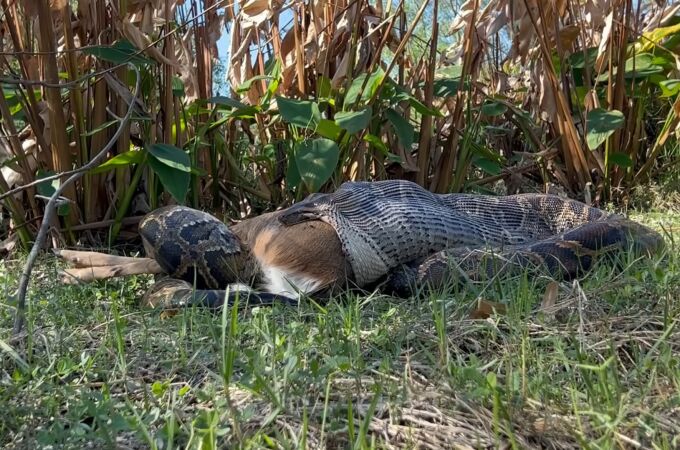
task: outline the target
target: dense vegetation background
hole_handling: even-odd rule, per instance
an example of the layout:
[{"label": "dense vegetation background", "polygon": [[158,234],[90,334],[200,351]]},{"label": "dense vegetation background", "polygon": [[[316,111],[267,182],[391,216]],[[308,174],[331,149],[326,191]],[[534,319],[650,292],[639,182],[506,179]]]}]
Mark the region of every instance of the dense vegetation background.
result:
[{"label": "dense vegetation background", "polygon": [[[664,1],[561,1],[372,2],[204,1],[14,2],[2,2],[2,158],[0,195],[7,214],[2,231],[6,248],[33,240],[47,198],[66,177],[57,175],[82,167],[115,140],[98,165],[64,190],[58,218],[51,225],[53,245],[114,243],[136,217],[164,203],[178,202],[237,218],[291,202],[313,191],[331,190],[344,180],[406,178],[437,192],[460,191],[504,192],[545,191],[561,193],[603,206],[608,201],[626,204],[634,187],[654,181],[677,184],[678,148],[675,135],[678,118],[680,19],[677,6]],[[133,97],[136,76],[135,65],[140,77],[139,93]]]},{"label": "dense vegetation background", "polygon": [[[660,0],[330,0],[109,0],[0,0],[0,206],[0,411],[0,448],[210,449],[227,448],[668,448],[680,448],[680,303],[680,260],[676,245],[680,220],[680,3]],[[615,271],[605,263],[583,279],[560,283],[531,273],[467,284],[407,300],[371,293],[350,293],[323,304],[307,298],[294,308],[223,309],[218,315],[196,308],[170,317],[138,307],[138,300],[154,280],[145,275],[82,285],[59,285],[59,263],[44,257],[30,273],[39,245],[25,257],[43,221],[49,226],[47,246],[96,246],[114,252],[133,239],[141,215],[162,204],[181,203],[208,210],[225,219],[243,218],[299,200],[311,192],[332,190],[345,180],[408,178],[435,192],[464,191],[489,193],[552,192],[623,211],[664,234],[669,251],[641,262],[623,254]]]}]

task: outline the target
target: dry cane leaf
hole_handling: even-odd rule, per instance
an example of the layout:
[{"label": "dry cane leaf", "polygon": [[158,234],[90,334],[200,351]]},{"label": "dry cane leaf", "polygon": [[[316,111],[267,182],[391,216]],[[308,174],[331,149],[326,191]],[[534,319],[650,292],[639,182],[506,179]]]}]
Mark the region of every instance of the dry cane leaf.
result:
[{"label": "dry cane leaf", "polygon": [[580,32],[580,28],[576,25],[570,25],[561,29],[559,33],[560,44],[563,49],[570,49],[578,37]]},{"label": "dry cane leaf", "polygon": [[506,310],[506,306],[500,303],[483,300],[478,300],[475,309],[472,310],[469,315],[469,318],[475,320],[484,319],[488,318],[495,313],[500,314],[505,314]]},{"label": "dry cane leaf", "polygon": [[605,26],[602,32],[602,34],[598,49],[597,57],[597,61],[598,73],[599,69],[604,62],[605,54],[608,42],[611,35],[612,28],[613,24],[613,16],[614,12],[612,10],[605,19]]},{"label": "dry cane leaf", "polygon": [[151,40],[138,28],[127,20],[122,20],[122,33],[138,48],[144,50],[145,53],[152,58],[161,63],[169,65],[176,68],[178,65],[177,61],[170,60],[164,55],[153,45]]},{"label": "dry cane leaf", "polygon": [[553,281],[548,284],[545,292],[540,306],[539,311],[548,314],[552,314],[558,298],[559,289],[559,285],[557,281]]},{"label": "dry cane leaf", "polygon": [[37,18],[38,14],[38,10],[39,6],[38,2],[33,1],[30,1],[26,2],[22,2],[23,9],[25,14],[28,18],[34,19]]}]

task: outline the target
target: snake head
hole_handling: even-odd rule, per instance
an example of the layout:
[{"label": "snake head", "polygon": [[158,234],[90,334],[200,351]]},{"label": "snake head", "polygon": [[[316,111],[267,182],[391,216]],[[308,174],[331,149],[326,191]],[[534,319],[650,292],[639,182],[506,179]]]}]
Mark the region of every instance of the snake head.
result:
[{"label": "snake head", "polygon": [[207,213],[182,206],[171,206],[158,209],[148,214],[140,223],[139,230],[148,257],[154,258],[165,272],[174,277],[192,282],[196,280],[198,286],[216,289],[237,281],[243,276],[247,276],[249,255],[243,249],[241,241],[224,223]]},{"label": "snake head", "polygon": [[315,193],[310,195],[304,200],[291,206],[282,212],[278,217],[280,222],[288,226],[308,221],[321,220],[325,215],[325,207],[330,203],[330,195],[328,194]]}]

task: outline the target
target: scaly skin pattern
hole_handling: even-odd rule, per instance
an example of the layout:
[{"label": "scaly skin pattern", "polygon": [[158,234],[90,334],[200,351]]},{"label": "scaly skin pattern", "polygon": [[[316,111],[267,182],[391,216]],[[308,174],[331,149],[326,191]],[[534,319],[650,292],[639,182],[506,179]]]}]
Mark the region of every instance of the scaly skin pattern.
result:
[{"label": "scaly skin pattern", "polygon": [[[178,206],[162,208],[149,214],[139,226],[149,256],[155,258],[171,277],[191,282],[215,296],[233,282],[255,286],[262,278],[263,258],[269,258],[266,248],[275,248],[276,266],[285,271],[286,262],[296,260],[296,275],[320,271],[313,263],[335,268],[322,274],[324,288],[349,284],[367,288],[387,279],[385,288],[394,294],[409,295],[419,286],[441,286],[451,278],[478,279],[513,270],[540,267],[555,277],[570,278],[584,274],[601,256],[629,250],[638,255],[651,255],[664,247],[659,233],[620,216],[607,213],[579,202],[550,195],[530,194],[497,197],[468,194],[433,194],[412,182],[394,181],[344,183],[335,193],[314,195],[287,209],[242,222],[231,230],[210,214]],[[267,235],[266,243],[258,238]]]}]

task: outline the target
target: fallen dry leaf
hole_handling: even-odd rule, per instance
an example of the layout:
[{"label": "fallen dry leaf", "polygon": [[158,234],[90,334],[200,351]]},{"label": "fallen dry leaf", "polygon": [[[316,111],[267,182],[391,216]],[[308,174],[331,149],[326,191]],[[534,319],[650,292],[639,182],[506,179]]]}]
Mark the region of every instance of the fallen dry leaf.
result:
[{"label": "fallen dry leaf", "polygon": [[551,312],[555,305],[557,301],[559,290],[559,285],[556,281],[552,281],[547,286],[540,306],[539,311],[544,312]]},{"label": "fallen dry leaf", "polygon": [[506,310],[506,306],[504,304],[485,300],[478,300],[475,308],[469,313],[469,318],[475,320],[484,319],[488,318],[495,313],[498,314],[505,314]]}]

